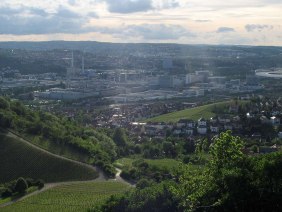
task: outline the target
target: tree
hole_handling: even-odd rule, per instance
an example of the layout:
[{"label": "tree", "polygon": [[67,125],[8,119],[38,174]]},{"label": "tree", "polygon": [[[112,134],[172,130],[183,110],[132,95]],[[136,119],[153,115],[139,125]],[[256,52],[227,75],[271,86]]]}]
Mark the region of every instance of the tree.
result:
[{"label": "tree", "polygon": [[240,137],[235,137],[231,135],[231,131],[226,131],[228,132],[221,133],[219,137],[214,139],[214,142],[211,148],[210,152],[212,156],[211,165],[215,172],[219,171],[222,168],[231,168],[237,165],[240,160],[242,160],[243,156],[242,150],[243,148],[243,142]]},{"label": "tree", "polygon": [[126,146],[127,145],[128,139],[126,135],[125,130],[121,128],[117,128],[114,133],[113,138],[113,139],[117,146],[122,147]]},{"label": "tree", "polygon": [[171,142],[165,141],[162,146],[163,150],[164,151],[166,156],[169,157],[175,157],[176,155],[175,147],[174,146]]},{"label": "tree", "polygon": [[0,97],[0,109],[8,109],[10,106],[9,102],[3,97]]},{"label": "tree", "polygon": [[244,198],[248,198],[249,193],[244,191],[250,190],[249,175],[247,166],[244,162],[244,157],[242,152],[243,142],[239,137],[235,137],[231,135],[231,131],[226,131],[228,132],[221,133],[219,137],[214,139],[210,152],[212,157],[205,170],[203,171],[192,170],[188,166],[184,166],[182,173],[180,176],[180,186],[175,191],[176,196],[178,196],[180,200],[180,204],[185,210],[190,211],[213,210],[217,211],[222,209],[226,210],[230,210],[240,211],[243,207],[241,202],[244,202]]},{"label": "tree", "polygon": [[25,192],[28,187],[28,185],[25,179],[23,178],[19,178],[16,183],[15,188],[14,188],[16,192],[22,193],[26,193]]}]

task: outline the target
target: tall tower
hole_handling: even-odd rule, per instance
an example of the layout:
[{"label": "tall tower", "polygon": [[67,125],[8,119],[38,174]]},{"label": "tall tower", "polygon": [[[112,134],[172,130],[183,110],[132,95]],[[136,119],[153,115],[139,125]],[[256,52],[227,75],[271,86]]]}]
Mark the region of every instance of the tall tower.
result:
[{"label": "tall tower", "polygon": [[72,70],[74,67],[74,54],[72,50],[72,52],[71,65]]}]

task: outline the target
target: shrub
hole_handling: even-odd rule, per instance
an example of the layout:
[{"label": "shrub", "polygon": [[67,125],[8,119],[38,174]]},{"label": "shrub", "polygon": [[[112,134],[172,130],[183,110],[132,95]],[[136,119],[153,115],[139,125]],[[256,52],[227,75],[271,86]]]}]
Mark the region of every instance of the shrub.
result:
[{"label": "shrub", "polygon": [[30,187],[34,186],[34,182],[35,183],[33,179],[31,178],[26,178],[26,180],[28,187]]},{"label": "shrub", "polygon": [[38,188],[38,189],[42,189],[44,186],[45,182],[41,179],[40,179],[35,182],[35,186],[39,187]]},{"label": "shrub", "polygon": [[1,196],[2,198],[6,198],[12,196],[13,193],[11,189],[7,188],[2,194]]}]

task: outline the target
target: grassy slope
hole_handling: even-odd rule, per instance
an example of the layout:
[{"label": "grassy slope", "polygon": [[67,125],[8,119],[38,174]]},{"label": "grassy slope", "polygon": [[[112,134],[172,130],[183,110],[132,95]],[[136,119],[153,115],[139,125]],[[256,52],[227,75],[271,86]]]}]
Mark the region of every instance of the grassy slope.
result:
[{"label": "grassy slope", "polygon": [[91,208],[95,205],[100,203],[105,200],[112,195],[119,193],[124,192],[130,188],[126,184],[115,182],[91,182],[87,183],[82,183],[70,184],[59,186],[23,200],[10,206],[0,209],[4,212],[15,211],[24,211],[35,212],[39,211],[43,212],[58,211],[62,212],[67,211],[87,211],[87,209]]},{"label": "grassy slope", "polygon": [[[178,167],[180,162],[176,160],[172,159],[145,159],[146,162],[150,165],[159,167],[164,168],[171,169],[176,168]],[[132,166],[132,162],[137,159],[125,158],[120,158],[122,159],[118,159],[115,163],[118,167],[122,168],[124,166]]]},{"label": "grassy slope", "polygon": [[193,108],[183,110],[166,114],[162,115],[152,118],[146,120],[146,122],[152,121],[153,122],[176,122],[180,119],[184,119],[185,118],[195,120],[197,120],[202,117],[208,119],[216,115],[212,110],[216,107],[218,108],[226,106],[231,101],[224,101],[226,102],[222,102],[210,104]]},{"label": "grassy slope", "polygon": [[0,183],[6,182],[8,181],[17,179],[19,177],[30,177],[36,179],[40,178],[47,182],[71,181],[72,180],[86,180],[93,179],[97,177],[97,173],[92,169],[73,162],[56,157],[40,150],[34,148],[13,138],[8,137],[4,134],[0,134],[0,178]]}]

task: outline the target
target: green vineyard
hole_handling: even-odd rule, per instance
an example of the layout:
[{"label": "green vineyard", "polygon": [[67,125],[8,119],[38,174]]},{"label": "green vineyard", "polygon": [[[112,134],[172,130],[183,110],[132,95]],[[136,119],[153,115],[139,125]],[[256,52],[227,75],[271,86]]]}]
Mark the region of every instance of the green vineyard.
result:
[{"label": "green vineyard", "polygon": [[63,159],[36,148],[18,140],[5,135],[5,133],[0,133],[0,140],[0,183],[8,182],[9,181],[14,180],[20,177],[38,179],[42,179],[46,182],[76,181],[77,180],[88,180],[95,179],[98,175],[94,168],[88,167],[75,162]]},{"label": "green vineyard", "polygon": [[58,211],[62,212],[66,211],[70,212],[71,211],[85,211],[104,201],[112,195],[124,192],[130,188],[126,184],[110,181],[106,182],[98,182],[76,183],[71,183],[59,186],[36,195],[25,199],[10,206],[1,209],[1,211],[6,212],[12,211],[45,212]]}]

